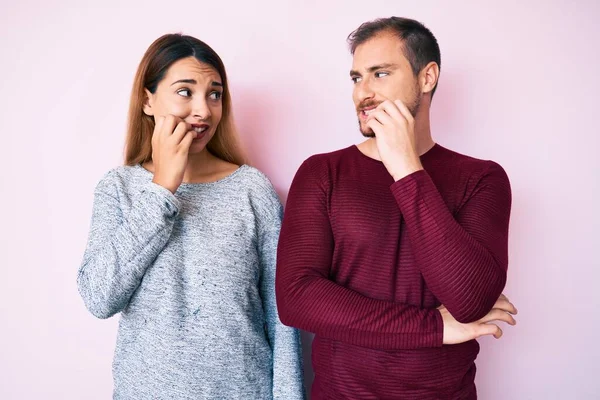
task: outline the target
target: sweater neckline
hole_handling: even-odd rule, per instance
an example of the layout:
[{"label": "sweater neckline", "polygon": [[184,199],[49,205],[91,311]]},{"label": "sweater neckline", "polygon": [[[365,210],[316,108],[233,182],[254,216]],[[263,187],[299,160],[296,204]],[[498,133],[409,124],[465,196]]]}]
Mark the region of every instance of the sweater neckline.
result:
[{"label": "sweater neckline", "polygon": [[[230,174],[218,180],[211,182],[200,182],[196,183],[186,182],[182,182],[179,187],[182,188],[192,188],[209,187],[218,185],[223,184],[233,179],[242,172],[249,167],[247,164],[243,164]],[[151,178],[153,177],[153,173],[145,168],[140,164],[136,164],[134,167],[142,172],[142,174]]]},{"label": "sweater neckline", "polygon": [[[375,163],[379,164],[383,164],[383,162],[381,161],[368,156],[361,151],[356,144],[353,145],[349,147],[354,151],[359,154],[360,157]],[[420,156],[421,161],[423,161],[427,159],[437,152],[436,151],[441,147],[436,141],[433,146]]]}]

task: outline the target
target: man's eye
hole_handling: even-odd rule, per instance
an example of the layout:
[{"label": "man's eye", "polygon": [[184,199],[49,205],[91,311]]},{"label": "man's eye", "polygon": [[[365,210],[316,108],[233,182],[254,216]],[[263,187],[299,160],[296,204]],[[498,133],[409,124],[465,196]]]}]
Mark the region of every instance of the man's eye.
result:
[{"label": "man's eye", "polygon": [[359,82],[361,78],[359,77],[351,77],[351,79],[353,83],[357,83]]},{"label": "man's eye", "polygon": [[375,77],[380,78],[380,77],[384,77],[389,75],[389,73],[385,72],[376,72],[375,75]]}]

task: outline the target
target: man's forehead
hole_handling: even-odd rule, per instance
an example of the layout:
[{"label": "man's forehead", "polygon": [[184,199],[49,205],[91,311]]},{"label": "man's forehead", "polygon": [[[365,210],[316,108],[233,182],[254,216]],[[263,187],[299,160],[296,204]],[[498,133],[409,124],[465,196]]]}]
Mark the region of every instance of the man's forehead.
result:
[{"label": "man's forehead", "polygon": [[402,42],[399,38],[389,34],[381,34],[374,37],[359,45],[355,50],[353,57],[353,69],[367,69],[373,66],[387,64],[401,64],[404,58]]}]

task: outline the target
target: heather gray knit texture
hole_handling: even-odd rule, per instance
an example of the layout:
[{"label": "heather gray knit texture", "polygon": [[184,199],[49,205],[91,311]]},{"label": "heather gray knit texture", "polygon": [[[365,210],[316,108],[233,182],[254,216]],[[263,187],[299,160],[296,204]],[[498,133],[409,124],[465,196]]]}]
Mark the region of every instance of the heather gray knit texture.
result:
[{"label": "heather gray knit texture", "polygon": [[88,243],[77,280],[80,293],[89,311],[99,318],[107,318],[121,312],[113,369],[115,399],[280,399],[291,400],[304,398],[299,331],[281,324],[277,314],[274,287],[276,249],[282,214],[281,204],[269,180],[257,170],[245,164],[229,176],[217,182],[201,184],[182,184],[175,195],[151,182],[152,174],[140,166],[116,168],[108,173],[96,187],[91,227]]}]

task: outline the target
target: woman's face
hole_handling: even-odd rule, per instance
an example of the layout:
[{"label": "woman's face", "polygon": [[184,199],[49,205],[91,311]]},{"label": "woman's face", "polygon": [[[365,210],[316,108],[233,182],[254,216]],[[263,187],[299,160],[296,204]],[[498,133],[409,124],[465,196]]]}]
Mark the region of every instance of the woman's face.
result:
[{"label": "woman's face", "polygon": [[146,90],[147,100],[144,106],[144,113],[154,117],[172,115],[181,119],[191,126],[198,134],[190,146],[189,154],[202,152],[215,133],[222,116],[222,96],[224,88],[219,73],[210,65],[203,63],[191,56],[177,61],[170,66],[162,80],[158,84],[155,93]]}]

